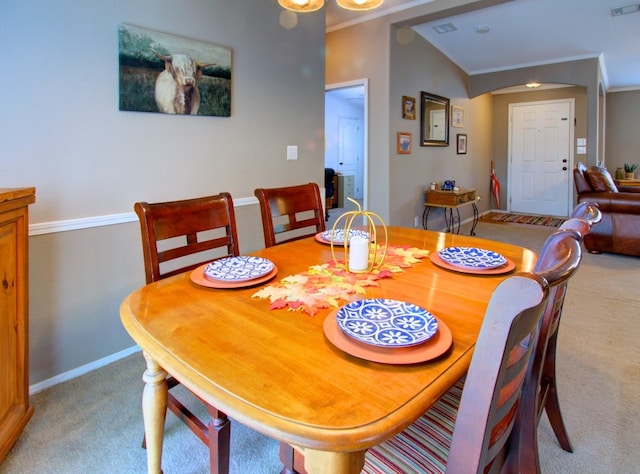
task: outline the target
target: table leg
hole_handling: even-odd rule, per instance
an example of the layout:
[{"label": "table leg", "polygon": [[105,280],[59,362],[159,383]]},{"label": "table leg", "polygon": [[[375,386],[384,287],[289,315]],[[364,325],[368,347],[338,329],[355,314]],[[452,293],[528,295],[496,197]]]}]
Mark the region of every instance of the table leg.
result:
[{"label": "table leg", "polygon": [[336,452],[318,451],[306,448],[304,453],[305,459],[305,470],[310,474],[357,474],[363,469],[366,450],[357,452]]},{"label": "table leg", "polygon": [[431,206],[425,206],[425,210],[423,212],[423,228],[424,230],[428,230],[428,220],[429,214],[431,210]]},{"label": "table leg", "polygon": [[472,205],[473,211],[473,221],[470,233],[471,236],[475,236],[475,229],[477,225],[479,216],[479,214],[477,206],[474,201]]},{"label": "table leg", "polygon": [[148,470],[148,474],[157,474],[161,473],[161,461],[163,437],[164,425],[166,413],[168,388],[166,381],[167,373],[158,363],[145,352],[144,355],[147,365],[147,369],[144,373],[143,380],[146,384],[143,391],[142,404],[145,433]]},{"label": "table leg", "polygon": [[459,234],[461,222],[460,212],[459,208],[455,208],[456,215],[454,219],[453,214],[453,209],[452,212],[452,232],[454,232],[457,234]]}]

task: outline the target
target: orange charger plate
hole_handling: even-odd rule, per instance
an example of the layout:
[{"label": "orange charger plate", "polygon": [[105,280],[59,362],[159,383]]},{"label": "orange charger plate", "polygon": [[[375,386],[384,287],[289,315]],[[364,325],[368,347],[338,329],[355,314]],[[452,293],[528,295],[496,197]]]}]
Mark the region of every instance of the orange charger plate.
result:
[{"label": "orange charger plate", "polygon": [[272,271],[265,275],[254,279],[236,282],[233,282],[212,280],[205,277],[204,271],[208,264],[208,263],[193,270],[190,275],[191,280],[195,283],[202,286],[213,288],[223,289],[244,288],[256,285],[267,281],[271,279],[276,275],[278,270],[275,264]]},{"label": "orange charger plate", "polygon": [[370,361],[388,364],[413,364],[428,361],[436,358],[447,352],[452,343],[452,334],[449,328],[438,317],[438,332],[428,340],[423,343],[413,346],[397,348],[379,347],[360,342],[346,335],[339,327],[336,320],[337,310],[333,310],[326,318],[323,325],[325,335],[332,344],[342,350],[356,357]]},{"label": "orange charger plate", "polygon": [[442,259],[436,251],[433,251],[429,256],[432,263],[442,268],[462,273],[482,275],[496,275],[510,272],[515,269],[515,263],[507,258],[507,263],[499,267],[488,269],[479,269],[465,268],[452,265]]}]

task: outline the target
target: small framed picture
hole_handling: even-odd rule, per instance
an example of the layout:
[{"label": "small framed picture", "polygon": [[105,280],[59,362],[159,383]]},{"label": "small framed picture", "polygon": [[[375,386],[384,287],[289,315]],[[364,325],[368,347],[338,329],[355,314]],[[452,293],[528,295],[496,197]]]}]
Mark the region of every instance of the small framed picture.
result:
[{"label": "small framed picture", "polygon": [[456,137],[456,141],[457,145],[456,152],[458,154],[466,154],[467,152],[467,134],[457,134]]},{"label": "small framed picture", "polygon": [[415,98],[407,96],[402,96],[402,118],[404,119],[415,120],[416,116],[415,111]]},{"label": "small framed picture", "polygon": [[397,154],[411,154],[412,138],[412,134],[407,132],[397,132]]},{"label": "small framed picture", "polygon": [[451,127],[464,128],[464,108],[457,106],[451,106]]}]

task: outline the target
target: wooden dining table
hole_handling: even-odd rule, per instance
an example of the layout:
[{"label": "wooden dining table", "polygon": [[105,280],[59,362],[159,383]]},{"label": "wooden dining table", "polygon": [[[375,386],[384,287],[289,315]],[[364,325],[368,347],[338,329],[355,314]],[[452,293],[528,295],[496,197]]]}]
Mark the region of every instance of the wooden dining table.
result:
[{"label": "wooden dining table", "polygon": [[390,298],[418,305],[432,313],[452,332],[452,345],[442,356],[421,363],[397,364],[373,362],[351,355],[332,344],[323,331],[324,320],[331,314],[333,308],[322,308],[313,316],[301,311],[271,308],[268,300],[254,297],[257,290],[286,276],[304,272],[311,266],[330,262],[345,249],[330,246],[308,238],[264,249],[250,254],[271,260],[278,267],[275,278],[258,286],[229,289],[211,288],[195,283],[188,272],[144,286],[128,295],[120,307],[122,324],[143,351],[148,365],[144,375],[143,405],[149,473],[160,473],[167,388],[165,377],[168,372],[203,400],[223,411],[232,419],[264,435],[294,445],[304,453],[306,470],[310,473],[357,473],[361,471],[366,450],[398,433],[420,416],[467,371],[488,301],[495,287],[511,273],[533,270],[536,253],[522,247],[474,237],[401,227],[388,227],[388,244],[434,251],[451,246],[477,247],[498,252],[515,265],[511,272],[499,274],[469,274],[442,268],[426,258],[370,287],[355,298]]}]

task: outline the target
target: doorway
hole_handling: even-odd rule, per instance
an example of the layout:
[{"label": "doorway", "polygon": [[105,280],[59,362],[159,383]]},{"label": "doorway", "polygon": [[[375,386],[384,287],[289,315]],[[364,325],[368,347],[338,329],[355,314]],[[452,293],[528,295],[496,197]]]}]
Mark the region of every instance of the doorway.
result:
[{"label": "doorway", "polygon": [[358,199],[366,210],[368,185],[367,181],[368,169],[368,79],[364,79],[342,83],[325,85],[325,167],[330,167],[341,173],[354,176],[354,198]]},{"label": "doorway", "polygon": [[571,195],[571,182],[570,175],[573,165],[574,99],[509,104],[509,154],[508,195],[509,211],[515,213],[545,215],[567,217],[570,211]]}]

